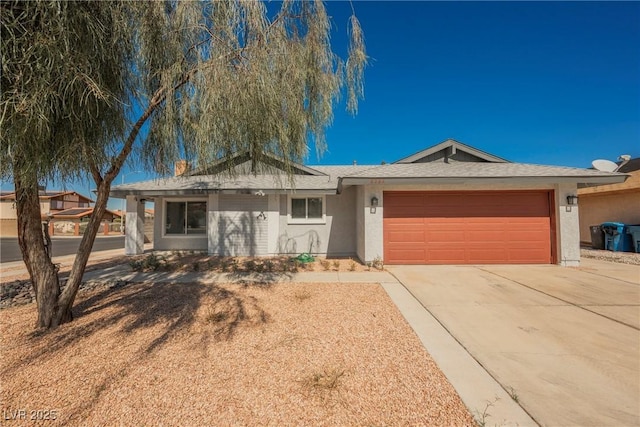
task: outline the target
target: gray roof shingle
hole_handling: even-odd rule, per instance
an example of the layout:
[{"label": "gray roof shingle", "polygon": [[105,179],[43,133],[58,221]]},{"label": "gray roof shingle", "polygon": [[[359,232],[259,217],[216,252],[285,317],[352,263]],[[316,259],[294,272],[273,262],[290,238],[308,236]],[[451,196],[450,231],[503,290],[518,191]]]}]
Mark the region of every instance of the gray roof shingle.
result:
[{"label": "gray roof shingle", "polygon": [[162,178],[142,182],[113,186],[110,196],[123,197],[128,194],[136,194],[149,196],[203,194],[211,192],[246,193],[261,191],[265,193],[303,192],[312,193],[335,194],[342,185],[352,185],[365,184],[372,180],[382,180],[399,183],[427,183],[457,182],[468,179],[487,180],[491,181],[496,179],[547,182],[572,181],[579,184],[596,183],[615,183],[624,182],[626,175],[588,169],[515,163],[460,162],[434,162],[426,163],[371,165],[323,166],[308,166],[326,175],[295,175],[295,182],[293,186],[286,174],[240,175],[236,176],[214,175]]},{"label": "gray roof shingle", "polygon": [[348,175],[344,178],[366,178],[375,179],[414,178],[514,178],[523,177],[575,178],[586,177],[594,178],[601,177],[612,177],[620,174],[611,173],[579,168],[527,164],[519,163],[459,162],[446,163],[440,162],[433,162],[431,163],[396,164],[383,165]]},{"label": "gray roof shingle", "polygon": [[141,182],[112,186],[111,195],[115,197],[122,197],[127,194],[136,194],[152,196],[165,195],[182,195],[204,193],[213,191],[238,193],[255,191],[272,192],[286,192],[291,191],[304,192],[319,192],[327,194],[336,194],[339,178],[352,173],[364,171],[375,166],[356,165],[358,166],[309,166],[327,175],[316,176],[310,175],[295,175],[295,182],[293,186],[286,174],[276,175],[272,174],[231,176],[219,175],[182,176],[156,179]]}]

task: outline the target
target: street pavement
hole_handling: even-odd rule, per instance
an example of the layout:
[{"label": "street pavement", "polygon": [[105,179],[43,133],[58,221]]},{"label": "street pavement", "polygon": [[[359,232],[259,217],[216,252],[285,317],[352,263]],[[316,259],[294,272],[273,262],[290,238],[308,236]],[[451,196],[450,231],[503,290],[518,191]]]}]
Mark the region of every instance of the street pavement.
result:
[{"label": "street pavement", "polygon": [[[81,237],[72,236],[66,237],[58,237],[54,236],[52,239],[52,253],[53,257],[76,254],[80,243]],[[23,260],[16,237],[0,237],[0,263],[4,263]],[[113,235],[111,236],[99,236],[95,239],[92,252],[96,252],[115,249],[124,249],[124,236],[120,235]]]}]

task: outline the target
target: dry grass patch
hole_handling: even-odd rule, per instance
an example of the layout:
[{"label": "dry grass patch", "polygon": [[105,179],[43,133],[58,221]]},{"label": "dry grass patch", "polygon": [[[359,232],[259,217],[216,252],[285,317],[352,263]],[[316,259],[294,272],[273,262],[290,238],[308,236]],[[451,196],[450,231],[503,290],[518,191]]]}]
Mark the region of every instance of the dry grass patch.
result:
[{"label": "dry grass patch", "polygon": [[3,410],[56,410],[57,419],[49,425],[474,425],[473,418],[380,286],[369,284],[280,284],[272,285],[143,283],[116,289],[106,289],[82,295],[75,311],[77,320],[51,331],[32,331],[36,306],[13,307],[0,312],[0,374],[3,382],[0,397]]},{"label": "dry grass patch", "polygon": [[312,374],[301,382],[305,387],[310,389],[333,390],[337,388],[339,379],[345,374],[345,369],[339,367],[335,368],[326,368],[321,371]]}]

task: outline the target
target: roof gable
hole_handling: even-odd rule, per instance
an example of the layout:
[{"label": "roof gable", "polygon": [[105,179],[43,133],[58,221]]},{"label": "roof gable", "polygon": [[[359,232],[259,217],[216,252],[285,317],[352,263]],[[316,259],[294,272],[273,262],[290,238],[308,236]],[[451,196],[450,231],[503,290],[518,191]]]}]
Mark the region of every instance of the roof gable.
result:
[{"label": "roof gable", "polygon": [[462,143],[452,139],[447,139],[441,143],[394,162],[399,164],[408,163],[418,163],[441,162],[447,163],[452,162],[479,162],[502,163],[509,162],[504,159],[485,152]]},{"label": "roof gable", "polygon": [[295,175],[323,176],[327,174],[295,162],[291,162],[288,166],[282,159],[270,154],[262,154],[261,159],[254,160],[249,152],[243,152],[234,155],[225,157],[197,169],[189,173],[185,173],[185,176],[217,175],[225,172],[234,171],[240,174],[259,174],[263,173],[272,174],[276,174],[289,171]]}]

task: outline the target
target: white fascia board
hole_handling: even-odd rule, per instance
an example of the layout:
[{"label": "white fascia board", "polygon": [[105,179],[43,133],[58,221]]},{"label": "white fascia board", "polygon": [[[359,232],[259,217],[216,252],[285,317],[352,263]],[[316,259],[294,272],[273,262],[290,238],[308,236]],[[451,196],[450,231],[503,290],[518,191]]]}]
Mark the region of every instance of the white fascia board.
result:
[{"label": "white fascia board", "polygon": [[299,193],[310,194],[333,195],[337,194],[337,188],[319,189],[310,189],[298,188],[294,189],[195,189],[173,190],[145,190],[141,189],[113,190],[110,193],[110,197],[122,199],[129,195],[133,195],[149,197],[187,196],[195,196],[213,194],[256,194],[260,193],[265,195],[268,194],[286,194]]},{"label": "white fascia board", "polygon": [[522,183],[579,183],[610,184],[621,183],[625,181],[628,175],[616,175],[614,176],[605,176],[547,177],[543,176],[525,177],[438,177],[386,178],[367,178],[361,177],[355,178],[346,177],[341,179],[341,185],[368,185],[373,184],[377,185],[384,184],[466,184],[470,183],[479,184],[506,183],[511,183],[515,182]]}]

